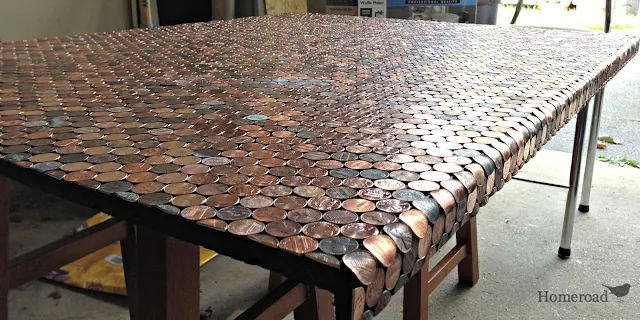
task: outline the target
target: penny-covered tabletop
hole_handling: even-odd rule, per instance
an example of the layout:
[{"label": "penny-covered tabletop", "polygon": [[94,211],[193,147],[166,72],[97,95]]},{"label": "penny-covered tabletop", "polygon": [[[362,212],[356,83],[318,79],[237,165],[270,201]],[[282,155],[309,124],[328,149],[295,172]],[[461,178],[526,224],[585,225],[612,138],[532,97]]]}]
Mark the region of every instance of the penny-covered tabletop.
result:
[{"label": "penny-covered tabletop", "polygon": [[353,272],[363,287],[355,291],[364,305],[360,312],[378,314],[406,281],[537,152],[638,50],[638,37],[623,35],[321,15],[282,15],[173,26],[2,43],[0,47],[0,139],[2,159],[70,183],[154,208],[163,214],[176,215],[217,232],[226,232]]}]

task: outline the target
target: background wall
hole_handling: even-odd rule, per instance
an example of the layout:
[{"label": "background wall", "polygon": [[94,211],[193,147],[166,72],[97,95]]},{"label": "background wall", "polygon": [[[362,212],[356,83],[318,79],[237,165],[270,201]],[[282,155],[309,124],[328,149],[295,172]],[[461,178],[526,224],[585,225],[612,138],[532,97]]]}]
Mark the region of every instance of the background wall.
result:
[{"label": "background wall", "polygon": [[95,32],[127,29],[131,27],[131,8],[129,0],[0,0],[0,40],[8,41],[55,35],[64,35]]}]

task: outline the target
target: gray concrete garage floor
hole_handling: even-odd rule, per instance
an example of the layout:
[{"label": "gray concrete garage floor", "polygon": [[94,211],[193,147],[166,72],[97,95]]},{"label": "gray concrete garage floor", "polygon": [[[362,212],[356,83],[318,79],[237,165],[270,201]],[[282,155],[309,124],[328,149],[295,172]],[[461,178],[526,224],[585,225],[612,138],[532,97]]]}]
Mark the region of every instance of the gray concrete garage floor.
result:
[{"label": "gray concrete garage floor", "polygon": [[[458,287],[455,270],[430,297],[430,319],[637,319],[640,308],[640,274],[639,270],[640,226],[638,222],[640,179],[640,169],[615,167],[597,162],[590,214],[577,214],[571,260],[561,260],[556,257],[562,223],[566,189],[513,180],[482,209],[478,217],[480,280],[474,288]],[[59,285],[37,280],[10,292],[10,319],[50,320],[93,319],[108,320],[129,319],[123,298],[67,288]],[[17,188],[18,192],[13,207],[11,229],[11,254],[17,254],[57,238],[91,215],[91,211]],[[203,308],[211,307],[213,313],[210,319],[223,319],[234,310],[245,309],[266,292],[268,273],[263,269],[220,256],[202,268],[200,301]],[[546,181],[566,183],[571,155],[555,151],[543,151],[525,166],[519,177],[544,177]],[[616,286],[626,283],[632,285],[629,294],[621,299],[608,293],[608,302],[590,303],[563,303],[539,302],[539,291],[547,291],[551,294],[605,293],[603,285]],[[388,308],[376,319],[402,319],[402,295],[396,295]]]}]

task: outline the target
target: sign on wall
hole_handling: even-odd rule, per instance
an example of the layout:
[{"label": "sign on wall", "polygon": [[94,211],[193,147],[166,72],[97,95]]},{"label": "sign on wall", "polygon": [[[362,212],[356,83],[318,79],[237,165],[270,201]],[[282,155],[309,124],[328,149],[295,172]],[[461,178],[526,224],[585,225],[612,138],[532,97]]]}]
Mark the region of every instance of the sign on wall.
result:
[{"label": "sign on wall", "polygon": [[359,16],[383,18],[387,17],[387,0],[358,0],[358,14]]}]

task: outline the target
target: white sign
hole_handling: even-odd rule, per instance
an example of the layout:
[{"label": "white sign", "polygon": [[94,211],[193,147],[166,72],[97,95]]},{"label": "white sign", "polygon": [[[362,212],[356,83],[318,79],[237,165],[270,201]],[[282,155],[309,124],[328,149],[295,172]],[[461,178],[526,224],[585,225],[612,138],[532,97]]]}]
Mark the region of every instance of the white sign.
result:
[{"label": "white sign", "polygon": [[387,0],[358,0],[358,15],[361,16],[371,17],[386,18],[387,14]]}]

